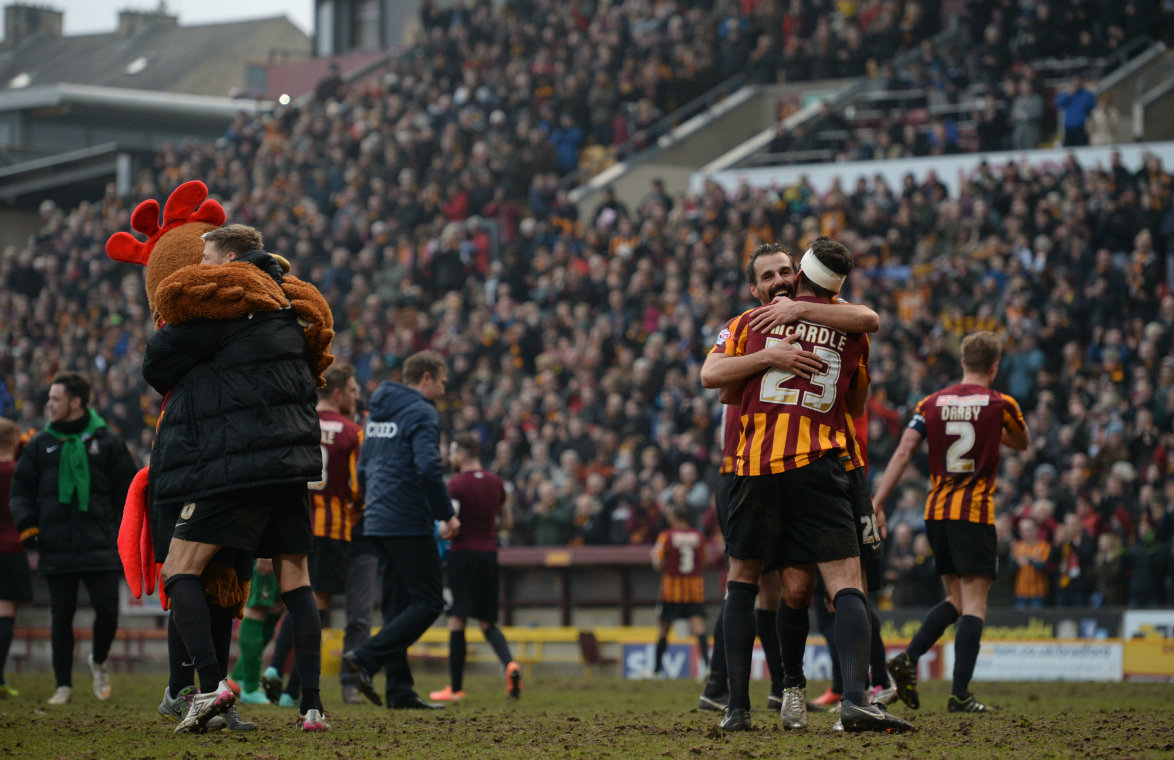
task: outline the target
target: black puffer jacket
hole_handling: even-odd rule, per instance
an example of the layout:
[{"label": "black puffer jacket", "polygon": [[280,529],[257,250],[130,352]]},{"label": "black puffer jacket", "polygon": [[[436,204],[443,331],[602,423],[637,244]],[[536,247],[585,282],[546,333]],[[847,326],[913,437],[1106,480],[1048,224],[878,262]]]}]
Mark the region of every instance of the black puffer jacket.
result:
[{"label": "black puffer jacket", "polygon": [[[87,512],[80,512],[76,495],[68,505],[58,500],[60,458],[62,442],[48,432],[41,432],[31,440],[19,459],[13,477],[10,505],[14,521],[20,531],[38,527],[39,570],[46,575],[82,572],[121,570],[122,564],[117,551],[117,536],[128,489],[137,468],[124,443],[108,428],[102,427],[84,440],[90,471],[90,500]],[[76,431],[65,429],[68,424],[56,426],[66,432],[80,432],[87,418],[82,418]]]},{"label": "black puffer jacket", "polygon": [[294,310],[288,309],[225,320],[198,319],[160,329],[148,341],[142,369],[145,381],[161,393],[169,392],[151,456],[149,485],[153,502],[185,501],[247,487],[319,480],[322,468],[316,388],[302,327]]}]

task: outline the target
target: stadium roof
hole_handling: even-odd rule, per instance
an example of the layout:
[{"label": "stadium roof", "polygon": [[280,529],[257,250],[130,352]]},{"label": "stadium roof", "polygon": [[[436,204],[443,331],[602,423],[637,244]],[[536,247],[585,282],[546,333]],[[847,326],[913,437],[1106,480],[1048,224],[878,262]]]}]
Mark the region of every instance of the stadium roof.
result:
[{"label": "stadium roof", "polygon": [[0,91],[0,112],[62,106],[114,108],[124,111],[155,112],[172,116],[208,117],[223,122],[241,112],[252,113],[272,110],[273,102],[166,92],[155,92],[131,89],[70,84],[55,84],[24,89]]},{"label": "stadium roof", "polygon": [[[13,47],[0,49],[0,92],[9,92],[33,86],[66,83],[142,90],[176,92],[210,92],[208,86],[227,89],[224,82],[200,82],[198,73],[209,63],[224,58],[240,58],[242,45],[247,45],[268,27],[289,28],[298,32],[308,45],[308,39],[284,15],[244,21],[188,26],[160,22],[146,25],[130,36],[115,32],[72,36],[37,35]],[[258,61],[268,61],[269,48],[261,47],[250,53]]]}]

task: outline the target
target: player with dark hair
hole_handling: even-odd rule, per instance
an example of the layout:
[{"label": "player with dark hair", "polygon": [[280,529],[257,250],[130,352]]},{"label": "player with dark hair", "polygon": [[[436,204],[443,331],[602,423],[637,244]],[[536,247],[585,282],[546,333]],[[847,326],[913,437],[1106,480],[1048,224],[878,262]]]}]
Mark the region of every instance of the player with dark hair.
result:
[{"label": "player with dark hair", "polygon": [[[738,478],[731,500],[726,536],[731,565],[726,612],[727,653],[731,688],[729,708],[721,726],[727,730],[750,729],[749,701],[742,684],[750,664],[745,654],[752,633],[737,621],[750,609],[762,572],[789,565],[810,576],[818,566],[837,610],[836,630],[845,681],[842,722],[846,731],[910,731],[911,725],[866,702],[865,686],[871,623],[860,577],[859,546],[848,482],[839,457],[846,443],[844,408],[850,402],[856,415],[862,413],[863,396],[848,391],[868,383],[867,367],[861,364],[866,342],[863,336],[803,320],[777,326],[768,333],[752,329],[753,311],[741,315],[721,337],[702,369],[702,383],[709,388],[745,382],[742,398],[742,430],[737,459]],[[851,256],[842,246],[830,241],[802,257],[796,300],[831,304],[852,266]],[[775,349],[780,339],[796,339],[822,362],[809,377],[774,368],[758,354]],[[784,727],[804,728],[789,724],[784,713]]]},{"label": "player with dark hair", "polygon": [[452,594],[452,604],[448,619],[450,650],[449,660],[450,682],[444,689],[430,693],[430,698],[439,701],[458,701],[464,698],[463,679],[467,648],[465,630],[469,617],[478,620],[483,635],[500,661],[506,676],[506,695],[512,698],[520,698],[522,687],[522,668],[513,658],[507,641],[497,625],[499,595],[497,549],[497,530],[512,530],[513,521],[503,480],[482,467],[479,440],[474,433],[465,432],[455,436],[449,445],[449,464],[458,474],[449,480],[447,488],[461,521],[461,532],[453,539],[447,555],[448,579]]},{"label": "player with dark hair", "polygon": [[[833,689],[812,704],[816,707],[838,709],[843,683],[834,633],[834,608],[821,577],[803,565],[791,564],[782,569],[782,599],[778,607],[777,625],[784,671],[780,715],[786,728],[803,729],[808,724],[806,687],[803,660],[810,628],[809,607],[814,607],[832,659]],[[872,505],[866,471],[867,463],[864,442],[866,423],[858,428],[857,421],[864,422],[864,414],[853,416],[851,409],[864,410],[868,394],[868,382],[860,382],[850,389],[845,398],[845,430],[847,446],[840,454],[849,485],[860,550],[863,590],[879,588],[880,578],[881,539]],[[888,704],[896,697],[885,670],[885,650],[879,631],[879,619],[870,603],[869,614],[872,625],[870,664],[875,686],[869,693],[869,701]],[[751,329],[765,331],[787,323],[785,315],[768,313],[771,309],[765,309],[751,320]],[[811,251],[818,255],[841,256],[846,252],[843,246],[830,238],[822,237],[812,242]],[[867,373],[869,342],[866,334],[859,372]],[[838,306],[847,303],[837,295],[833,300]],[[836,730],[843,728],[837,721]]]},{"label": "player with dark hair", "polygon": [[[850,331],[872,332],[879,325],[876,313],[866,307],[854,306],[839,308],[826,304],[793,300],[795,275],[792,257],[781,245],[771,243],[759,246],[751,254],[745,272],[751,295],[765,307],[761,312],[782,323],[804,318]],[[783,668],[776,625],[776,611],[779,607],[782,591],[780,578],[775,572],[761,576],[754,609],[754,628],[762,646],[771,681],[767,703],[768,709],[778,710],[782,705]],[[730,493],[735,480],[735,462],[741,430],[740,405],[740,388],[728,386],[721,389],[723,443],[719,485],[715,492],[715,505],[719,526],[724,533]],[[724,601],[714,626],[714,644],[708,680],[698,703],[699,709],[721,711],[728,705],[729,692],[724,633]],[[780,369],[808,374],[818,369],[818,359],[815,354],[793,347],[783,346],[778,357]]]},{"label": "player with dark hair", "polygon": [[989,709],[968,691],[979,651],[989,589],[998,569],[994,497],[1001,444],[1019,450],[1027,449],[1030,435],[1018,403],[1011,397],[990,388],[997,374],[1001,355],[1000,339],[990,331],[968,334],[961,345],[962,381],[921,400],[873,496],[876,513],[883,523],[883,507],[923,439],[928,439],[932,485],[925,508],[926,532],[933,550],[935,565],[944,582],[947,598],[929,611],[905,651],[891,659],[888,666],[902,701],[918,710],[917,661],[940,638],[946,628],[957,621],[952,692],[947,704],[949,712],[984,712]]},{"label": "player with dark hair", "polygon": [[698,641],[700,656],[707,669],[709,664],[708,642],[704,626],[704,609],[705,593],[702,572],[705,562],[705,538],[691,523],[689,506],[676,504],[669,512],[669,527],[658,535],[652,554],[652,566],[662,574],[658,608],[658,636],[653,674],[663,674],[663,657],[667,647],[667,636],[671,624],[678,619],[689,619],[691,630]]}]

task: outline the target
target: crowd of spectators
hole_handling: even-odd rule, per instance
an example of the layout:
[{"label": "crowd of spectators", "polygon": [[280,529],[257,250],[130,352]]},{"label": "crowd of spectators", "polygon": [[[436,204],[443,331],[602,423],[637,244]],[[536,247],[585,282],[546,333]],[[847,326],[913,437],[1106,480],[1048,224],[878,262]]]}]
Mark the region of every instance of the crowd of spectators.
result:
[{"label": "crowd of spectators", "polygon": [[915,53],[900,66],[884,61],[874,72],[880,88],[869,99],[852,104],[850,109],[826,110],[810,123],[789,129],[781,123],[769,149],[777,163],[868,160],[1006,150],[1030,150],[1052,142],[1057,134],[1062,145],[1111,144],[1129,140],[1121,104],[1114,104],[1107,93],[1096,98],[1091,74],[1094,62],[1118,52],[1137,39],[1170,37],[1174,13],[1159,14],[1157,3],[1020,3],[971,1],[957,33],[940,44],[926,36],[918,39]]},{"label": "crowd of spectators", "polygon": [[[398,374],[407,355],[429,346],[450,363],[449,394],[440,404],[447,431],[476,431],[486,446],[488,466],[508,481],[518,516],[514,544],[652,543],[670,506],[685,503],[712,535],[721,406],[698,382],[699,367],[720,324],[751,304],[742,268],[749,251],[766,241],[800,250],[821,233],[842,239],[858,258],[846,296],[876,307],[883,327],[873,342],[870,454],[874,474],[888,462],[911,404],[957,376],[957,346],[966,331],[994,328],[1008,337],[999,385],[1021,401],[1036,441],[1027,452],[1005,452],[999,497],[1006,541],[1022,540],[1024,518],[1041,527],[1057,552],[1044,571],[1056,574],[1055,600],[1168,602],[1174,503],[1174,178],[1155,156],[1137,173],[1120,166],[985,166],[953,197],[931,172],[892,188],[880,179],[853,188],[796,186],[728,193],[711,183],[698,195],[669,196],[658,183],[631,208],[610,194],[583,218],[555,183],[557,155],[538,123],[551,98],[533,103],[532,66],[451,66],[469,49],[506,59],[548,37],[549,23],[506,23],[503,39],[473,39],[489,11],[477,5],[464,22],[437,17],[429,23],[433,52],[399,60],[378,87],[340,87],[312,103],[255,119],[239,118],[219,143],[164,149],[125,199],[114,192],[69,210],[42,205],[43,227],[29,246],[0,252],[0,413],[39,428],[47,383],[57,370],[81,369],[94,379],[94,404],[145,461],[159,400],[140,380],[139,366],[150,323],[140,268],[109,261],[102,248],[111,232],[129,229],[129,209],[145,197],[162,199],[182,180],[203,178],[234,220],[258,226],[271,250],[320,287],[336,314],[335,356],[354,365],[365,391]],[[915,594],[926,462],[915,459],[892,515],[890,596],[905,604]],[[572,14],[574,5],[534,3],[554,18]]]}]

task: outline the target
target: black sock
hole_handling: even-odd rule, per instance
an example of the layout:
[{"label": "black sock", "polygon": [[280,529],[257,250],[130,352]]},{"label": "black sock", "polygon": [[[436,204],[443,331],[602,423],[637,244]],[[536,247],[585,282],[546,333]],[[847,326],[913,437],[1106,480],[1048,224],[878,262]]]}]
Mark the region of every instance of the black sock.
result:
[{"label": "black sock", "polygon": [[191,574],[180,574],[169,577],[165,583],[165,591],[171,599],[173,620],[198,675],[201,692],[205,693],[215,691],[221,679],[221,668],[217,661],[215,644],[213,638],[209,608],[199,577]]},{"label": "black sock", "polygon": [[866,705],[865,682],[867,677],[870,651],[871,623],[868,613],[867,600],[859,589],[846,588],[838,592],[833,601],[835,612],[834,636],[840,659],[844,684],[843,699],[858,705]]},{"label": "black sock", "polygon": [[832,678],[831,689],[834,694],[843,695],[843,680],[838,651],[835,644],[834,628],[835,622],[835,615],[827,606],[823,596],[815,601],[816,619],[819,632],[825,638],[832,669]]},{"label": "black sock", "polygon": [[[772,685],[772,693],[781,693],[781,689],[806,685],[803,663],[805,648],[810,626],[808,609],[793,609],[785,601],[781,601],[776,614],[770,617],[775,618],[777,631],[776,639],[779,645],[779,666],[782,676],[779,690],[775,688],[775,671],[771,664],[770,654],[766,655],[768,667],[771,671]],[[768,650],[764,642],[764,654]],[[761,616],[758,625],[763,623]],[[760,610],[760,615],[766,612]]]},{"label": "black sock", "polygon": [[5,684],[4,672],[4,668],[14,634],[14,617],[10,616],[0,617],[0,684]]},{"label": "black sock", "polygon": [[705,666],[708,668],[710,660],[710,657],[708,643],[708,636],[703,632],[697,635],[700,656]]},{"label": "black sock", "polygon": [[654,666],[654,673],[661,673],[663,669],[663,657],[667,649],[667,636],[660,636],[656,643]]},{"label": "black sock", "polygon": [[871,680],[872,685],[887,688],[891,685],[886,667],[887,660],[885,647],[880,631],[881,625],[874,606],[870,604],[869,609],[872,626],[870,666]]},{"label": "black sock", "polygon": [[174,613],[168,616],[168,627],[169,695],[174,700],[184,688],[194,685],[195,674],[193,665],[183,640],[175,624]]},{"label": "black sock", "polygon": [[463,687],[463,673],[465,664],[467,648],[465,630],[450,630],[450,652],[449,657],[450,685],[453,692],[461,691]]},{"label": "black sock", "polygon": [[963,615],[957,624],[955,635],[955,662],[953,676],[953,695],[959,699],[965,699],[969,694],[969,684],[974,672],[975,665],[980,648],[981,637],[984,625],[984,619],[971,615]]},{"label": "black sock", "polygon": [[723,615],[724,617],[725,601],[723,603],[714,626],[713,639],[713,648],[709,668],[709,673],[706,687],[704,693],[710,697],[718,697],[728,692],[728,678],[726,664]]},{"label": "black sock", "polygon": [[292,699],[299,699],[302,690],[302,686],[296,660],[293,665],[289,670],[288,678],[283,689],[283,694],[287,695]]},{"label": "black sock", "polygon": [[729,709],[750,709],[749,692],[749,683],[754,636],[754,605],[759,589],[758,585],[733,581],[727,581],[728,593],[723,616],[730,699]]},{"label": "black sock", "polygon": [[274,641],[274,647],[269,667],[274,667],[280,676],[286,672],[286,665],[293,646],[293,629],[292,616],[287,612],[279,624]]},{"label": "black sock", "polygon": [[930,610],[924,618],[920,627],[913,637],[907,648],[907,654],[915,665],[923,654],[930,649],[950,625],[958,619],[958,612],[949,601],[942,601]]},{"label": "black sock", "polygon": [[234,615],[231,609],[219,606],[209,602],[209,612],[213,638],[217,659],[222,671],[221,675],[222,679],[227,677]]},{"label": "black sock", "polygon": [[311,709],[323,710],[319,695],[319,683],[321,663],[321,623],[317,606],[311,587],[307,585],[283,593],[282,598],[292,619],[292,635],[295,664],[301,681],[301,695],[300,712],[304,714]]},{"label": "black sock", "polygon": [[483,635],[495,653],[502,665],[506,666],[514,660],[508,644],[501,630],[495,626],[492,626],[483,631]]}]

